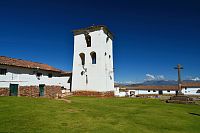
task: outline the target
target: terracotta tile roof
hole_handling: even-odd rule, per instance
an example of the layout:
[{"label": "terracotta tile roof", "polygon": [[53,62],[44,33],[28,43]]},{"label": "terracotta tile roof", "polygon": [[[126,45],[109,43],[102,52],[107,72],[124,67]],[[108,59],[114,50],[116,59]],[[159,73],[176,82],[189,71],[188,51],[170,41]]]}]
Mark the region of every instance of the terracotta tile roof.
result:
[{"label": "terracotta tile roof", "polygon": [[127,87],[125,88],[128,90],[175,90],[173,91],[179,90],[178,86],[170,85],[156,86],[151,86],[139,85],[141,86]]},{"label": "terracotta tile roof", "polygon": [[62,74],[71,74],[71,72],[66,72],[53,67],[46,64],[39,63],[30,61],[23,60],[21,59],[17,59],[4,56],[0,56],[0,64],[5,65],[20,67],[27,68],[35,69],[39,69],[49,71],[58,72]]},{"label": "terracotta tile roof", "polygon": [[[124,87],[128,90],[179,90],[179,89],[178,85],[159,85],[161,86],[157,85],[148,85],[150,86],[143,85],[140,85],[136,86]],[[200,82],[183,82],[181,86],[181,88],[186,88],[184,87],[189,88],[200,88]]]},{"label": "terracotta tile roof", "polygon": [[196,88],[200,87],[200,82],[182,82],[182,85],[180,86],[190,88],[191,87],[192,88]]}]

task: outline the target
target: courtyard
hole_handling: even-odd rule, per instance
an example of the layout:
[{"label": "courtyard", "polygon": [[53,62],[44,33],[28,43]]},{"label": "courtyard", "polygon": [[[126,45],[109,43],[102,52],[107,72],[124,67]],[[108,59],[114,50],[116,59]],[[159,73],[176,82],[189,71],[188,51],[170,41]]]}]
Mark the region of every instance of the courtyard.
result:
[{"label": "courtyard", "polygon": [[19,97],[0,97],[0,132],[17,132],[21,133],[26,132],[50,132],[54,133],[73,132],[116,132],[152,133],[196,133],[200,132],[200,106],[198,105],[168,104],[157,99],[126,98],[106,98],[84,97],[72,97],[68,98],[71,102],[62,101],[53,99],[41,98]]}]

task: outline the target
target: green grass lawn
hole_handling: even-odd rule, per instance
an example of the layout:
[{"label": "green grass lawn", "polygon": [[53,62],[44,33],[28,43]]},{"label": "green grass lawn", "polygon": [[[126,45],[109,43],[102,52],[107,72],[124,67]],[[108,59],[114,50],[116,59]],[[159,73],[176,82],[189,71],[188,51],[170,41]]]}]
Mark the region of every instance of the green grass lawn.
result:
[{"label": "green grass lawn", "polygon": [[[200,133],[200,116],[197,115],[200,113],[200,105],[167,104],[155,99],[145,99],[123,98],[105,98],[83,97],[70,97],[71,103],[63,101],[40,98],[14,97],[0,97],[0,132],[17,132],[21,133],[26,132],[47,133],[52,132],[52,133],[75,132],[79,133],[82,132],[96,132],[94,133],[102,132],[115,133],[119,132],[144,133],[166,133]],[[194,112],[196,115],[189,114]]]}]

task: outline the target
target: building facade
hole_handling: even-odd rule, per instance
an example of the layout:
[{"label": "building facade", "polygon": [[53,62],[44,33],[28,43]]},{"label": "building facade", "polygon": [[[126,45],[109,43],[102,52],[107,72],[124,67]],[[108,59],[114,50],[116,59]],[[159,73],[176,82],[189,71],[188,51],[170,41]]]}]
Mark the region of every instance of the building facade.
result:
[{"label": "building facade", "polygon": [[70,89],[70,82],[71,72],[65,72],[45,64],[38,63],[34,62],[11,58],[2,56],[0,56],[0,95],[22,96],[35,96],[33,97],[42,96],[50,96],[48,97],[54,96],[60,94],[62,89]]},{"label": "building facade", "polygon": [[130,97],[141,96],[150,96],[165,95],[175,95],[178,91],[178,89],[175,85],[174,89],[173,87],[164,86],[167,88],[162,87],[162,88],[157,87],[159,88],[145,87],[147,88],[140,87],[142,88],[135,87],[131,88],[133,87],[124,87],[124,88],[122,91],[120,87],[115,87],[115,96],[119,97],[132,96]]},{"label": "building facade", "polygon": [[72,87],[72,91],[92,91],[101,92],[114,91],[114,81],[113,60],[113,36],[111,32],[109,31],[107,27],[103,26],[92,26],[87,28],[76,30],[73,31],[74,35],[74,49],[73,66]]},{"label": "building facade", "polygon": [[[150,85],[152,86],[138,85],[140,86],[128,87],[124,87],[126,86],[121,87],[117,86],[115,88],[115,96],[121,97],[128,96],[150,96],[167,95],[174,95],[178,94],[179,88],[177,85],[166,85],[156,86]],[[187,95],[191,95],[196,96],[200,95],[200,83],[183,83],[181,87],[181,90],[182,94]],[[123,91],[120,91],[121,90]]]}]

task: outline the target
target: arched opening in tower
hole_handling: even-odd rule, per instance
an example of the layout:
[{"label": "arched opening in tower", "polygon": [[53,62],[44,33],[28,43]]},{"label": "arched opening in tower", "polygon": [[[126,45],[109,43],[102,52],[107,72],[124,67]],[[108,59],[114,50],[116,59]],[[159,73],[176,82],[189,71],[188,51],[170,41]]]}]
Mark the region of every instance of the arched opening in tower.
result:
[{"label": "arched opening in tower", "polygon": [[85,39],[87,44],[87,47],[91,47],[91,36],[87,33],[83,34],[85,35]]},{"label": "arched opening in tower", "polygon": [[95,52],[91,52],[90,55],[91,55],[92,63],[92,64],[96,64],[96,53]]},{"label": "arched opening in tower", "polygon": [[81,59],[81,64],[84,65],[85,65],[85,54],[84,53],[80,53],[79,55]]}]

